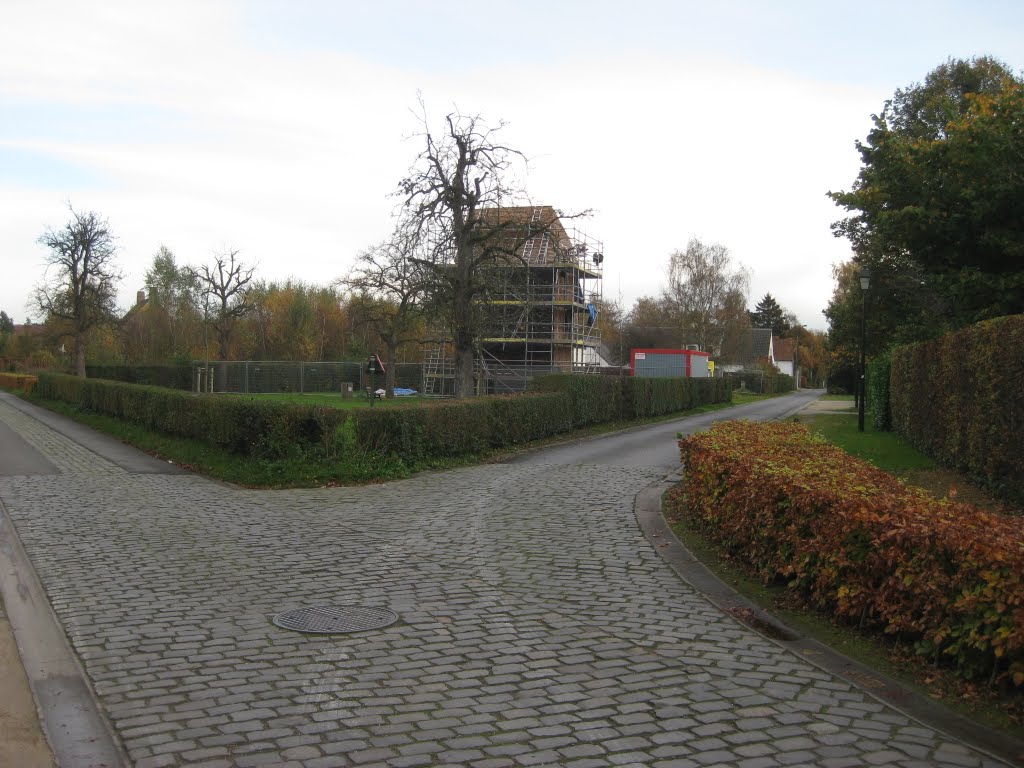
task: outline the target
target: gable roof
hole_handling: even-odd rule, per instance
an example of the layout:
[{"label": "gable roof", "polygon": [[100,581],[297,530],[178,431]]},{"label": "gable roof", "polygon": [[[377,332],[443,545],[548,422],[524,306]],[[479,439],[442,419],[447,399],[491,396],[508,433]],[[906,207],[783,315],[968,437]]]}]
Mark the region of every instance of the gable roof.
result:
[{"label": "gable roof", "polygon": [[794,361],[794,339],[785,339],[778,337],[773,337],[773,343],[774,357],[775,361],[790,362]]},{"label": "gable roof", "polygon": [[772,332],[770,328],[765,329],[761,328],[751,328],[751,360],[755,362],[766,358],[771,361],[774,361],[772,341]]},{"label": "gable roof", "polygon": [[[560,220],[558,212],[551,206],[514,206],[480,209],[480,218],[485,226],[501,227],[505,231],[502,238],[526,264],[543,265],[574,260],[571,240]],[[532,230],[538,233],[531,235]]]}]

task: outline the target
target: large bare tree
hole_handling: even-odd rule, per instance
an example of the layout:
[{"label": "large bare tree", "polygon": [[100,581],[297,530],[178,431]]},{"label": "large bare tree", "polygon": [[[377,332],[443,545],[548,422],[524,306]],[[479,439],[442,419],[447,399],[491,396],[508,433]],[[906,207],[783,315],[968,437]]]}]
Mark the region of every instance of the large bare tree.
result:
[{"label": "large bare tree", "polygon": [[249,296],[249,286],[253,279],[255,267],[247,267],[239,257],[239,250],[228,249],[226,252],[215,254],[213,264],[189,269],[199,287],[199,292],[204,300],[204,319],[217,332],[219,360],[227,360],[230,353],[230,344],[237,322],[254,308]]},{"label": "large bare tree", "polygon": [[700,349],[717,355],[722,353],[723,342],[735,334],[737,326],[750,327],[746,312],[746,297],[749,290],[749,274],[743,267],[733,268],[729,251],[725,246],[716,243],[706,244],[692,237],[685,251],[676,251],[671,254],[668,270],[668,285],[665,296],[684,338],[698,344]]},{"label": "large bare tree", "polygon": [[429,303],[448,326],[454,350],[455,396],[460,397],[474,394],[474,361],[481,320],[481,297],[486,291],[495,265],[522,262],[519,251],[526,239],[551,229],[559,219],[537,222],[514,215],[502,216],[502,209],[525,201],[525,195],[514,183],[515,167],[526,164],[522,153],[499,142],[496,135],[505,124],[490,128],[481,117],[454,113],[446,116],[444,130],[438,134],[430,133],[427,117],[423,116],[423,149],[399,186],[404,212],[417,238],[423,245]]},{"label": "large bare tree", "polygon": [[417,340],[422,318],[422,300],[430,272],[430,260],[423,257],[415,228],[399,227],[390,239],[360,253],[351,271],[340,283],[351,293],[350,310],[373,328],[385,346],[385,389],[388,397],[394,397],[395,367],[399,347],[404,343]]},{"label": "large bare tree", "polygon": [[94,212],[78,212],[69,204],[71,219],[60,229],[47,228],[37,241],[48,249],[46,276],[43,283],[35,289],[34,302],[41,312],[50,317],[60,318],[68,322],[73,340],[74,369],[78,376],[85,377],[85,350],[90,331],[100,325],[113,322],[116,316],[116,288],[123,275],[115,264],[116,244],[107,220]]}]

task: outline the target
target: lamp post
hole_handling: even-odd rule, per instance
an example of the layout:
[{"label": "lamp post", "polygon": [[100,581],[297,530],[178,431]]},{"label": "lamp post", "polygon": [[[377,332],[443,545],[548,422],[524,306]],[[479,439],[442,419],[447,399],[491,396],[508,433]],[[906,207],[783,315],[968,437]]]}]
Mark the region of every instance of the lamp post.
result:
[{"label": "lamp post", "polygon": [[858,275],[862,294],[862,325],[860,359],[858,430],[864,433],[865,425],[866,365],[866,297],[870,282],[871,273],[869,268],[865,266],[860,271]]}]

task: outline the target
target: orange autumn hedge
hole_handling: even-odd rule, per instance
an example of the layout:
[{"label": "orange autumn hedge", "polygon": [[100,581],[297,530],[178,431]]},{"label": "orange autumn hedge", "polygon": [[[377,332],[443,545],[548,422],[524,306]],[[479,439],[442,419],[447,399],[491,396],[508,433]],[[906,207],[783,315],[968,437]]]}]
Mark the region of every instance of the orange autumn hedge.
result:
[{"label": "orange autumn hedge", "polygon": [[810,604],[912,643],[920,654],[955,665],[966,678],[993,677],[1024,688],[1024,519],[1000,516],[963,504],[939,501],[821,440],[800,424],[729,422],[679,442],[686,478],[668,497],[711,538],[753,569],[764,581],[783,579]]},{"label": "orange autumn hedge", "polygon": [[0,388],[8,390],[23,391],[27,393],[32,392],[37,382],[37,377],[34,375],[7,373],[0,373]]}]

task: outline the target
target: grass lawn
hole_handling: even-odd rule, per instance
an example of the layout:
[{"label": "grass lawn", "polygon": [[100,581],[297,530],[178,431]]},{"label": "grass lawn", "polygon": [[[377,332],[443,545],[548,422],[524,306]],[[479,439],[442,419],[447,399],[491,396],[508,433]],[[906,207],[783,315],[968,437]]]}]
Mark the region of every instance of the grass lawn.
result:
[{"label": "grass lawn", "polygon": [[310,404],[321,405],[344,410],[370,407],[420,404],[436,400],[432,398],[425,398],[421,396],[407,396],[392,398],[383,398],[375,400],[371,403],[361,391],[348,398],[342,397],[340,393],[279,393],[230,395],[236,397],[243,397],[260,401],[291,402],[303,404]]}]

